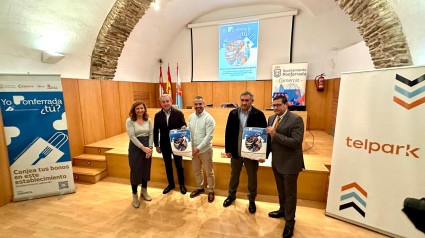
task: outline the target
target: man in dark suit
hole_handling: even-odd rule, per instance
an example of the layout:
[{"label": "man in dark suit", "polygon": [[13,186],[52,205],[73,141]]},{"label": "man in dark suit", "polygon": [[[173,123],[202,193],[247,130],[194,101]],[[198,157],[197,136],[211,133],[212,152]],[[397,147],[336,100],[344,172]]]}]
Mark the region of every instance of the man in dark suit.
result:
[{"label": "man in dark suit", "polygon": [[[169,134],[169,131],[175,129],[180,129],[184,126],[186,126],[186,124],[183,113],[179,110],[172,107],[172,100],[171,95],[165,94],[160,97],[160,101],[162,108],[160,111],[155,114],[154,123],[154,127],[153,131],[154,135],[154,143],[156,147],[156,151],[159,153],[162,153],[165,165],[168,182],[168,186],[164,189],[163,194],[170,192],[175,186],[173,174],[172,161],[171,156],[172,152]],[[187,191],[184,184],[184,173],[181,156],[177,156],[173,154],[175,164],[178,175],[178,180],[180,185],[180,189],[182,194],[186,194]]]},{"label": "man in dark suit", "polygon": [[286,221],[285,227],[283,233],[284,238],[292,237],[295,223],[295,216],[297,197],[297,180],[299,172],[304,168],[302,145],[304,130],[304,124],[302,118],[288,110],[288,105],[287,98],[283,96],[276,96],[273,100],[273,109],[275,114],[269,117],[266,131],[269,135],[268,142],[271,147],[272,157],[272,167],[274,174],[279,195],[279,202],[280,208],[276,211],[270,212],[268,216],[275,218],[284,217]]},{"label": "man in dark suit", "polygon": [[239,183],[239,179],[242,166],[244,163],[248,177],[248,187],[249,209],[249,213],[255,213],[256,211],[255,199],[257,194],[257,171],[259,162],[264,162],[264,160],[253,160],[241,157],[241,148],[243,129],[246,127],[254,127],[267,128],[267,122],[264,113],[252,106],[254,99],[252,93],[245,91],[240,96],[240,107],[232,110],[229,114],[226,127],[225,138],[225,150],[227,157],[231,158],[231,173],[229,185],[228,195],[223,204],[224,207],[230,206],[236,198],[236,193]]}]

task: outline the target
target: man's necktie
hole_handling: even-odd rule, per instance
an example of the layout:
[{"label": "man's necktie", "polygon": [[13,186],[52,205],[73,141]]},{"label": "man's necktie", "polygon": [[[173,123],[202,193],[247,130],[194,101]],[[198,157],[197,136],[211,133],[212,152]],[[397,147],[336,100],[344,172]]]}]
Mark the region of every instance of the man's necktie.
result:
[{"label": "man's necktie", "polygon": [[277,117],[277,120],[274,126],[274,129],[275,131],[281,119],[281,117]]}]

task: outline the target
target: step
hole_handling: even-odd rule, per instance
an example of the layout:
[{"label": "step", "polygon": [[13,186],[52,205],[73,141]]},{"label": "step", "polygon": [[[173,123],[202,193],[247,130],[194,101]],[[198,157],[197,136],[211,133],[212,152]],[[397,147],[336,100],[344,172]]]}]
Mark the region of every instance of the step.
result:
[{"label": "step", "polygon": [[94,147],[89,146],[85,146],[85,153],[90,154],[104,155],[106,151],[110,150],[111,148]]},{"label": "step", "polygon": [[106,159],[104,155],[90,154],[83,154],[73,158],[73,166],[89,167],[94,168],[107,168],[106,161]]},{"label": "step", "polygon": [[103,168],[93,168],[78,166],[73,166],[74,181],[77,182],[95,183],[99,181],[107,176],[107,169]]}]

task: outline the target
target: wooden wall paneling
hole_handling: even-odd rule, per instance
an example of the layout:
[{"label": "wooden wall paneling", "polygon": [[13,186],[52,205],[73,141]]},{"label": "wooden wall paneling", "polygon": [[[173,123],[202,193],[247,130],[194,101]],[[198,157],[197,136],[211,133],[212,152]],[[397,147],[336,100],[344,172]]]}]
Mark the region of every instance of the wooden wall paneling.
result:
[{"label": "wooden wall paneling", "polygon": [[333,112],[334,101],[335,91],[339,91],[339,84],[336,83],[337,79],[329,79],[325,81],[325,90],[327,90],[328,91],[326,101],[326,115],[324,125],[324,129],[323,129],[326,133],[330,134],[332,125],[333,117],[334,117]]},{"label": "wooden wall paneling", "polygon": [[158,104],[159,100],[159,84],[155,83],[149,83],[149,101],[146,105],[146,107],[156,108],[160,106]]},{"label": "wooden wall paneling", "polygon": [[[240,95],[242,92],[247,90],[247,83],[246,81],[243,81],[239,82],[229,82],[228,93],[229,95],[228,102],[233,103],[237,103],[238,106],[240,106]],[[254,98],[255,100],[255,97]]]},{"label": "wooden wall paneling", "polygon": [[232,109],[233,108],[206,108],[205,110],[212,115],[216,123],[216,124],[213,136],[213,145],[216,146],[224,146],[225,144],[225,131],[228,117],[229,113]]},{"label": "wooden wall paneling", "polygon": [[[212,97],[214,107],[219,107],[224,103],[230,102],[229,99],[229,82],[213,82],[211,86],[212,90],[212,95],[214,95],[213,98]],[[199,88],[201,87],[198,87],[198,91],[199,93]]]},{"label": "wooden wall paneling", "polygon": [[[198,95],[197,89],[198,83],[194,82],[189,82],[187,83],[182,83],[182,92],[183,108],[186,108],[193,105],[193,98]],[[205,98],[204,99],[206,102]]]},{"label": "wooden wall paneling", "polygon": [[145,104],[150,103],[150,88],[149,83],[133,82],[132,84],[133,94],[134,100],[141,100],[145,102]]},{"label": "wooden wall paneling", "polygon": [[336,122],[337,110],[339,98],[340,84],[340,78],[335,78],[337,79],[333,79],[334,86],[332,102],[332,112],[330,125],[330,129],[329,134],[334,135],[335,128]]},{"label": "wooden wall paneling", "polygon": [[190,115],[194,112],[195,112],[194,109],[181,109],[182,113],[184,114],[184,118],[186,123],[187,126],[189,122],[188,120]]},{"label": "wooden wall paneling", "polygon": [[[216,96],[214,92],[214,88],[213,85],[216,85],[212,82],[198,82],[197,85],[197,95],[194,96],[198,96],[198,95],[203,97],[206,104],[213,104],[214,107],[218,107],[222,104],[218,105],[216,104],[214,100]],[[193,96],[190,100],[191,106],[193,103]]]},{"label": "wooden wall paneling", "polygon": [[162,109],[158,108],[148,108],[147,111],[148,115],[151,120],[152,124],[152,129],[154,126],[154,122],[155,114]]},{"label": "wooden wall paneling", "polygon": [[176,96],[176,83],[173,83],[171,84],[172,88],[172,92],[173,104],[177,104],[176,99],[177,101]]},{"label": "wooden wall paneling", "polygon": [[101,91],[100,80],[86,80],[80,79],[78,80],[81,108],[81,113],[83,125],[84,137],[84,144],[88,144],[96,142],[105,139],[105,135],[102,98]]},{"label": "wooden wall paneling", "polygon": [[71,79],[63,78],[62,83],[64,102],[67,118],[67,122],[69,141],[70,148],[71,158],[80,155],[84,153],[84,135],[82,119],[80,102],[78,79]]},{"label": "wooden wall paneling", "polygon": [[[144,91],[146,91],[145,87],[144,89],[146,83],[140,82],[132,82],[131,81],[132,85],[133,92]],[[137,100],[141,100],[139,99],[134,99]]]},{"label": "wooden wall paneling", "polygon": [[[235,101],[240,104],[239,99],[240,93],[245,90],[253,92],[255,101],[254,105],[258,108],[263,110],[271,108],[272,82],[270,79],[265,81],[245,82],[198,82],[182,83],[184,108],[192,104],[192,100],[195,95],[199,95],[203,96],[207,104],[212,104],[216,107],[220,107],[222,103]],[[310,121],[308,125],[305,125],[310,129],[324,130],[328,133],[333,131],[335,124],[337,106],[339,91],[339,85],[340,79],[325,80],[325,92],[318,92],[315,88],[314,80],[307,80],[306,87],[306,105]],[[246,88],[242,87],[246,82]],[[196,93],[194,93],[195,89],[196,87]]]},{"label": "wooden wall paneling", "polygon": [[125,124],[126,120],[129,116],[129,111],[131,108],[131,106],[134,101],[133,93],[132,84],[131,82],[120,82],[118,83],[119,93],[120,108],[121,126],[121,132],[126,132],[126,128]]},{"label": "wooden wall paneling", "polygon": [[0,192],[0,207],[12,201],[13,195],[13,191],[10,172],[10,168],[8,156],[4,130],[3,121],[1,111],[0,112]]},{"label": "wooden wall paneling", "polygon": [[101,87],[102,99],[103,110],[105,129],[105,137],[108,138],[120,134],[122,129],[121,122],[120,103],[119,86],[119,82],[106,80],[100,80]]},{"label": "wooden wall paneling", "polygon": [[266,81],[247,81],[247,90],[254,94],[254,104],[257,109],[263,110],[265,109],[265,105],[264,86],[264,82]]},{"label": "wooden wall paneling", "polygon": [[265,109],[267,108],[271,108],[272,99],[272,81],[270,80],[266,81],[264,81],[264,103]]},{"label": "wooden wall paneling", "polygon": [[330,80],[326,80],[325,83],[326,98],[325,101],[325,112],[323,116],[323,130],[328,133],[329,133],[331,117],[332,106],[333,88],[334,88],[333,81]]},{"label": "wooden wall paneling", "polygon": [[326,130],[326,125],[328,118],[328,106],[327,108],[328,94],[331,93],[333,96],[333,93],[329,91],[327,79],[325,82],[325,90],[320,92],[316,90],[316,88],[314,80],[307,80],[306,85],[306,109],[310,118],[310,121],[308,129],[317,130]]}]

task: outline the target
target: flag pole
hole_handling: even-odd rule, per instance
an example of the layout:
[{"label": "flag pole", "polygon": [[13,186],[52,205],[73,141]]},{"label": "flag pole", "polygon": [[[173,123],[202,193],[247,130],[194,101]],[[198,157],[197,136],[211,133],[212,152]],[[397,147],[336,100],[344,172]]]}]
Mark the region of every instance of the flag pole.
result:
[{"label": "flag pole", "polygon": [[169,63],[168,64],[168,78],[166,88],[166,93],[170,95],[170,97],[174,96],[172,94],[172,88],[171,77]]},{"label": "flag pole", "polygon": [[[159,85],[159,95],[160,97],[158,98],[161,98],[162,94],[163,96],[164,90],[163,78],[162,73],[162,59],[159,59],[160,66],[160,70]],[[159,99],[158,100],[159,104],[162,109],[162,106]]]},{"label": "flag pole", "polygon": [[183,108],[182,95],[182,91],[180,79],[179,74],[179,67],[177,62],[177,76],[176,93],[176,101],[178,102],[176,102],[180,110],[181,109]]}]

